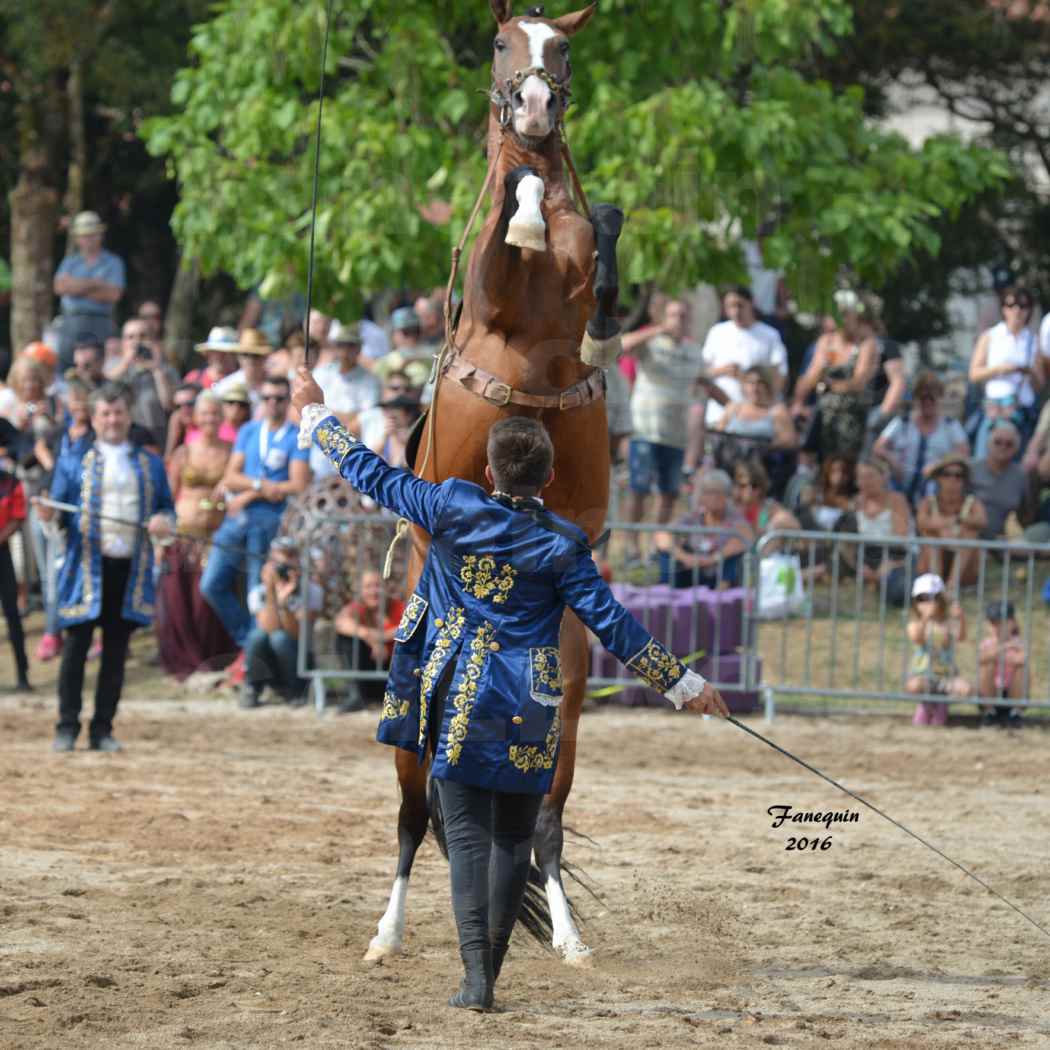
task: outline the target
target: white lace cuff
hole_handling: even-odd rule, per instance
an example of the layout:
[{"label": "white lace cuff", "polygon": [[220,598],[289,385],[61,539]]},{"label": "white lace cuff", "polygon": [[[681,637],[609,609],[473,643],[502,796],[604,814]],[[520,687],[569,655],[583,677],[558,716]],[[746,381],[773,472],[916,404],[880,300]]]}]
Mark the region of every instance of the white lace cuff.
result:
[{"label": "white lace cuff", "polygon": [[298,436],[298,449],[305,450],[311,449],[313,433],[320,422],[324,419],[333,414],[325,405],[315,403],[306,406],[301,413]]},{"label": "white lace cuff", "polygon": [[663,695],[674,705],[677,710],[681,710],[686,702],[700,694],[707,683],[706,679],[698,673],[688,669],[684,676],[669,690]]}]

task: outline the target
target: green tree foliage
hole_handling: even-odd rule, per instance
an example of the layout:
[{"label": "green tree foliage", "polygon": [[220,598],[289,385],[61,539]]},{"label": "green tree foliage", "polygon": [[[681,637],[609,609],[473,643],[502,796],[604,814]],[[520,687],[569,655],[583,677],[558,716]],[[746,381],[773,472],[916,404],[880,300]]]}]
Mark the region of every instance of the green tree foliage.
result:
[{"label": "green tree foliage", "polygon": [[[804,305],[822,305],[842,265],[877,284],[915,250],[938,250],[937,221],[1004,177],[1007,167],[999,154],[940,137],[917,152],[867,119],[860,89],[837,90],[802,71],[850,32],[850,5],[843,0],[694,0],[608,0],[574,43],[574,99],[566,131],[590,199],[618,202],[629,212],[622,249],[627,278],[675,287],[742,276],[739,240],[762,230],[767,262],[783,268]],[[485,0],[337,0],[328,61],[318,220],[318,302],[346,311],[383,286],[439,284],[484,174],[483,146],[493,22]],[[166,157],[181,189],[174,222],[179,241],[210,270],[225,269],[244,287],[261,280],[275,293],[303,283],[324,7],[322,0],[222,0],[214,17],[194,29],[190,66],[178,74],[172,92],[176,115],[150,121],[144,130],[151,152]],[[427,206],[444,199],[453,204],[452,222],[436,226],[422,216]]]}]

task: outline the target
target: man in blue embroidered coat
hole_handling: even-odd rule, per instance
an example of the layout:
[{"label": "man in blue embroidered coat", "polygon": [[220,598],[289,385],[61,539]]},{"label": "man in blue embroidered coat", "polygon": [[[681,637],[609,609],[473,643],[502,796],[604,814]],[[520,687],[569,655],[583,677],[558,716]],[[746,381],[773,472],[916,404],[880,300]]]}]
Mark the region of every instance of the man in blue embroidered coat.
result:
[{"label": "man in blue embroidered coat", "polygon": [[[112,735],[112,724],[120,698],[130,637],[135,628],[152,622],[154,594],[152,538],[168,536],[173,526],[173,504],[161,459],[127,442],[131,425],[129,397],[124,387],[109,383],[91,395],[92,423],[96,440],[81,458],[69,455],[58,460],[50,491],[52,500],[78,506],[79,513],[64,512],[60,518],[67,531],[67,552],[58,581],[58,613],[60,626],[69,630],[59,674],[59,714],[54,745],[56,751],[73,751],[80,726],[84,669],[95,626],[102,626],[102,650],[89,743],[94,750],[115,751],[121,748]],[[39,503],[36,508],[43,522],[51,522],[56,511]]]},{"label": "man in blue embroidered coat", "polygon": [[719,693],[654,640],[616,600],[598,572],[584,532],[544,510],[538,493],[553,479],[553,445],[540,422],[512,417],[495,424],[489,434],[487,476],[497,491],[491,496],[475,484],[454,478],[437,485],[390,466],[355,439],[323,405],[323,395],[306,370],[301,368],[292,395],[301,416],[300,435],[316,444],[355,488],[425,529],[432,538],[425,566],[398,628],[378,735],[379,740],[417,753],[422,763],[429,753],[444,818],[451,870],[453,903],[466,975],[451,1005],[483,1010],[492,1005],[492,990],[523,895],[539,805],[552,780],[559,746],[562,683],[558,649],[561,620],[567,605],[631,669],[680,708],[721,715],[729,714]]}]

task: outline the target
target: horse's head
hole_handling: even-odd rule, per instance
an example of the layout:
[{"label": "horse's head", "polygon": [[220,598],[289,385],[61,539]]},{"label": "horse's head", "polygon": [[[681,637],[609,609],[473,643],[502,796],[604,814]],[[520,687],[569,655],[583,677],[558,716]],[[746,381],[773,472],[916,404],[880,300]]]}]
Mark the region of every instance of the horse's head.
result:
[{"label": "horse's head", "polygon": [[512,127],[516,134],[530,146],[542,142],[558,126],[569,100],[571,75],[569,38],[582,28],[595,13],[597,2],[579,11],[554,19],[544,18],[543,7],[531,7],[524,16],[512,17],[510,0],[489,0],[499,27],[494,43],[492,102],[497,106],[501,124]]}]

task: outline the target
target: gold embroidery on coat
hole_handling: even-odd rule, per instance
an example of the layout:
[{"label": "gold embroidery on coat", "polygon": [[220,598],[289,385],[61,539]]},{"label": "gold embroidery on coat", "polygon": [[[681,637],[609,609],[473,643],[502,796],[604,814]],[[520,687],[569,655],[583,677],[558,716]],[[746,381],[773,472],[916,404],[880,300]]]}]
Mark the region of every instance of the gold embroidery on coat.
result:
[{"label": "gold embroidery on coat", "polygon": [[460,579],[467,593],[479,599],[491,598],[494,604],[504,604],[514,586],[517,570],[510,564],[497,565],[495,559],[490,556],[482,556],[468,555],[463,558],[463,564],[460,570]]},{"label": "gold embroidery on coat", "polygon": [[509,749],[509,760],[514,767],[525,773],[552,769],[553,767],[560,738],[561,719],[560,712],[556,712],[547,733],[544,746],[528,745],[512,745]]},{"label": "gold embroidery on coat", "polygon": [[357,441],[337,420],[324,420],[317,428],[315,432],[316,441],[321,450],[337,468],[341,469],[343,462]]},{"label": "gold embroidery on coat", "polygon": [[456,765],[461,757],[463,743],[466,739],[469,719],[477,698],[478,686],[489,650],[489,644],[495,632],[495,625],[485,622],[477,629],[470,645],[470,651],[461,685],[452,703],[457,713],[451,718],[446,746],[446,757],[449,765]]},{"label": "gold embroidery on coat", "polygon": [[420,719],[418,745],[421,749],[425,745],[427,734],[430,696],[443,669],[454,641],[459,639],[465,624],[465,610],[461,607],[453,606],[447,612],[435,638],[433,648],[422,673],[420,685]]},{"label": "gold embroidery on coat", "polygon": [[418,594],[413,594],[406,605],[395,633],[395,640],[401,642],[408,641],[414,633],[429,603]]},{"label": "gold embroidery on coat", "polygon": [[627,667],[633,670],[650,686],[661,693],[665,693],[674,687],[686,672],[685,666],[671,653],[655,639],[650,639],[646,646],[627,663]]},{"label": "gold embroidery on coat", "polygon": [[409,713],[410,707],[410,701],[397,698],[390,690],[385,690],[384,699],[381,715],[381,721],[389,720],[393,720],[405,717]]},{"label": "gold embroidery on coat", "polygon": [[548,700],[560,700],[564,690],[559,648],[554,647],[530,648],[531,685],[530,694],[541,703]]}]

